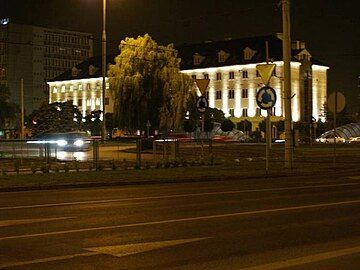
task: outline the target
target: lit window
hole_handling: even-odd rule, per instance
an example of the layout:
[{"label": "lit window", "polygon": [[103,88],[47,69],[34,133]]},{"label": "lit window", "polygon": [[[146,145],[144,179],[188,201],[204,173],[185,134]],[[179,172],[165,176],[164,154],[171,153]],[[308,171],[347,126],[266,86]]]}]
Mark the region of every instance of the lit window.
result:
[{"label": "lit window", "polygon": [[53,93],[57,93],[58,91],[56,87],[53,87]]},{"label": "lit window", "polygon": [[235,95],[235,90],[229,90],[228,95],[229,99],[234,99]]},{"label": "lit window", "polygon": [[209,91],[205,91],[205,96],[208,100],[209,98]]},{"label": "lit window", "polygon": [[218,90],[217,92],[216,90],[216,99],[222,99],[222,91]]},{"label": "lit window", "polygon": [[106,82],[106,89],[109,89],[110,84],[108,83],[110,82]]},{"label": "lit window", "polygon": [[232,107],[230,110],[229,108],[229,113],[231,117],[234,117],[234,110]]},{"label": "lit window", "polygon": [[242,116],[244,117],[248,117],[248,109],[247,108],[243,108],[242,113],[243,111]]},{"label": "lit window", "polygon": [[96,98],[95,104],[96,106],[100,106],[100,98]]},{"label": "lit window", "polygon": [[242,98],[248,98],[248,89],[242,89]]},{"label": "lit window", "polygon": [[70,85],[69,91],[72,92],[73,92],[74,86],[72,85]]},{"label": "lit window", "polygon": [[87,99],[86,101],[86,105],[89,106],[91,106],[91,99]]},{"label": "lit window", "polygon": [[64,93],[65,92],[65,88],[64,84],[61,88],[61,92]]},{"label": "lit window", "polygon": [[83,86],[84,85],[80,84],[79,83],[78,90],[83,90]]},{"label": "lit window", "polygon": [[204,74],[204,79],[209,79],[209,74]]}]

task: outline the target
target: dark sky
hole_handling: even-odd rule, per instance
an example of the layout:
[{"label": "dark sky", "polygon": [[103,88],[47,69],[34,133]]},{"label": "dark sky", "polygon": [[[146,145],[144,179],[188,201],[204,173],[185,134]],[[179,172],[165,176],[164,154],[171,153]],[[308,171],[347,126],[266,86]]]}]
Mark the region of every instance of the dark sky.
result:
[{"label": "dark sky", "polygon": [[[148,33],[159,43],[165,44],[170,43],[180,44],[222,39],[230,37],[235,38],[271,34],[282,31],[281,8],[277,6],[278,0],[133,0],[107,0],[108,5],[107,22],[108,30],[109,52],[117,52],[117,47],[121,39],[127,36],[136,36]],[[360,73],[360,16],[358,10],[358,0],[291,0],[292,39],[297,39],[305,41],[308,50],[314,57],[328,64],[330,68],[328,75],[328,91],[340,91],[345,93],[351,110],[359,110],[360,106],[358,80]],[[101,21],[101,0],[0,0],[0,17],[9,16],[25,23],[94,33],[95,54],[100,54]]]}]

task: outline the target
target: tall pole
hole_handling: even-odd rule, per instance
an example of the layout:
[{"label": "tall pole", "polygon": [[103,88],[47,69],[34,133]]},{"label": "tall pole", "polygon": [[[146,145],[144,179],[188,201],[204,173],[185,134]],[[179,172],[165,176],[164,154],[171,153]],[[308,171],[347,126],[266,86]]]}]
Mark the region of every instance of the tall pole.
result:
[{"label": "tall pole", "polygon": [[21,90],[20,88],[21,92],[21,123],[20,127],[21,125],[20,135],[20,139],[24,139],[25,135],[24,137],[24,90],[23,79],[21,79]]},{"label": "tall pole", "polygon": [[[266,124],[266,172],[268,175],[269,169],[269,158],[271,146],[271,109],[268,109],[267,111]],[[268,41],[265,42],[266,52],[266,63],[269,64],[269,46]],[[267,85],[269,85],[270,81],[269,82]]]},{"label": "tall pole", "polygon": [[105,140],[107,136],[106,131],[106,124],[105,113],[106,113],[105,109],[106,105],[105,106],[106,94],[106,69],[107,71],[106,64],[106,0],[103,0],[103,20],[102,41],[102,74],[103,78],[102,83],[102,110],[103,114],[102,127],[102,140]]},{"label": "tall pole", "polygon": [[285,106],[284,105],[285,120],[285,168],[292,168],[293,154],[292,143],[293,145],[292,138],[291,123],[292,119],[291,112],[291,63],[290,65],[291,57],[291,48],[290,25],[290,0],[282,0],[282,8],[283,30],[283,51],[284,73],[284,86]]}]

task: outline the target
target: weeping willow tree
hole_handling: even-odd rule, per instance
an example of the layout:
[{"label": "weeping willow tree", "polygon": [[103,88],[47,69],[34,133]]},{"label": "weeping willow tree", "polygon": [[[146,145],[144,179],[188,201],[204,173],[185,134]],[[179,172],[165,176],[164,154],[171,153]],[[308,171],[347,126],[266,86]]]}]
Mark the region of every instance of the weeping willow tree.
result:
[{"label": "weeping willow tree", "polygon": [[187,107],[187,101],[190,94],[189,90],[192,83],[191,79],[187,75],[180,73],[180,60],[177,56],[177,52],[172,44],[165,46],[158,45],[148,34],[135,38],[127,38],[121,42],[120,47],[121,53],[115,59],[115,64],[110,66],[108,71],[111,92],[114,102],[114,120],[117,126],[122,129],[133,130],[139,129],[144,131],[148,120],[154,128],[159,128],[163,130],[176,129],[182,126]]}]

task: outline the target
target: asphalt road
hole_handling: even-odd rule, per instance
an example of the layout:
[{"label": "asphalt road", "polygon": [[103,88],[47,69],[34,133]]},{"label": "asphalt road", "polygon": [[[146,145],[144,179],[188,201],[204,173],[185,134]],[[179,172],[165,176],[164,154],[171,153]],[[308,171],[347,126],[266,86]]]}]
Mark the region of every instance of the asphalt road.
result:
[{"label": "asphalt road", "polygon": [[259,270],[282,269],[336,270],[360,269],[360,176],[345,177],[329,176],[322,179],[313,177],[268,179],[195,183],[85,189],[0,193],[0,269],[7,269],[175,269],[214,269]]}]

